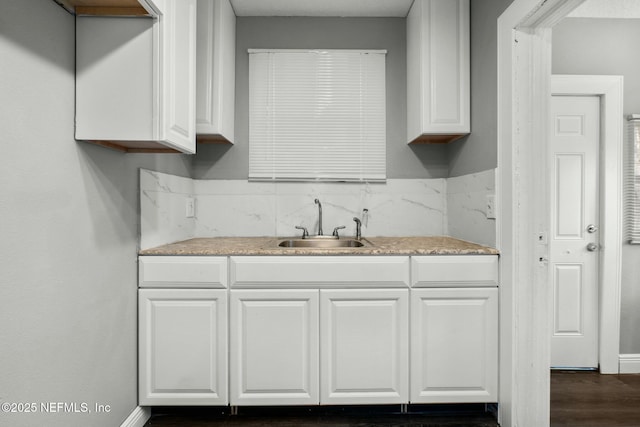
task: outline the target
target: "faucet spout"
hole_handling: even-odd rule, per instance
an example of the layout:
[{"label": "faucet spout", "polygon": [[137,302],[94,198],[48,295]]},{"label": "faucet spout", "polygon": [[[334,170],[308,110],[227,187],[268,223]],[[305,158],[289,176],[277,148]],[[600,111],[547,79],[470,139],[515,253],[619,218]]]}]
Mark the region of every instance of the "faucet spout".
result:
[{"label": "faucet spout", "polygon": [[361,224],[362,224],[360,219],[356,217],[354,217],[353,220],[356,224],[356,237],[355,235],[356,240],[361,240]]},{"label": "faucet spout", "polygon": [[317,235],[321,236],[323,235],[322,222],[322,206],[319,200],[320,199],[315,198],[314,203],[318,205],[318,231]]}]

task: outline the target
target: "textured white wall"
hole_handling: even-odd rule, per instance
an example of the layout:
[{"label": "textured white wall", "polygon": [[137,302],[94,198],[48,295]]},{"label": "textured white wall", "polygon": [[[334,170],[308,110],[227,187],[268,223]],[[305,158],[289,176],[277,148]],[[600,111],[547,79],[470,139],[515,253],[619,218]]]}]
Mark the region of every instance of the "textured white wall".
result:
[{"label": "textured white wall", "polygon": [[86,402],[92,410],[96,403],[111,406],[108,413],[43,412],[38,405],[36,413],[13,414],[0,412],[0,426],[78,426],[107,427],[119,426],[137,405],[136,317],[137,253],[139,227],[138,166],[187,174],[190,161],[181,156],[127,155],[74,140],[74,18],[51,0],[0,0],[0,204],[0,402],[58,402],[79,405]]}]

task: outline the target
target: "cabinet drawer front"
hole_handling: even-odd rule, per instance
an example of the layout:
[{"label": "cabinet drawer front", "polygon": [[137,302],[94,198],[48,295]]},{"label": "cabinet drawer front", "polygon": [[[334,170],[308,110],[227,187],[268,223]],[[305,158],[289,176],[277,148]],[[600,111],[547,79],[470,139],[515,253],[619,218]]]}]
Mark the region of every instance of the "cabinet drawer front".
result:
[{"label": "cabinet drawer front", "polygon": [[455,255],[451,256],[420,256],[411,258],[412,287],[462,287],[476,286],[487,287],[498,286],[498,256],[492,255]]},{"label": "cabinet drawer front", "polygon": [[274,288],[286,288],[377,287],[409,287],[409,257],[379,256],[283,256],[245,257],[239,256],[230,258],[230,286],[236,288],[259,288],[267,286]]},{"label": "cabinet drawer front", "polygon": [[139,260],[139,287],[178,287],[201,288],[227,288],[228,269],[226,257],[182,256],[141,256]]}]

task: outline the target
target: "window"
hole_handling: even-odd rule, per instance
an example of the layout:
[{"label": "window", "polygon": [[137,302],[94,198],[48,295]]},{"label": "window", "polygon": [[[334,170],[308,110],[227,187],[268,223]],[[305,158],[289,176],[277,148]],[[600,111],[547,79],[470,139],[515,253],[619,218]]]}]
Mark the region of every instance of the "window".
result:
[{"label": "window", "polygon": [[627,236],[631,244],[640,244],[640,114],[634,114],[629,116],[629,128],[628,147],[625,165],[625,191],[626,207],[625,211],[627,231]]},{"label": "window", "polygon": [[249,51],[250,69],[250,149],[249,180],[381,181],[386,179],[386,136],[385,51],[327,50],[253,50]]}]

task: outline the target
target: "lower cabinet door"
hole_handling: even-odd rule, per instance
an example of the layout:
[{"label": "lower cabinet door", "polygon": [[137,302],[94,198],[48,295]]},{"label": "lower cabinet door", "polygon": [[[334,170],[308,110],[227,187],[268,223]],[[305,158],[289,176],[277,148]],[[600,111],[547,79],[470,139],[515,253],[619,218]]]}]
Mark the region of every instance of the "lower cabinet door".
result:
[{"label": "lower cabinet door", "polygon": [[409,403],[409,289],[376,289],[372,290],[321,290],[320,297],[321,362],[320,399],[321,404],[380,404]]},{"label": "lower cabinet door", "polygon": [[435,288],[431,289],[411,289],[411,403],[448,403],[497,402],[498,366],[498,288]]},{"label": "lower cabinet door", "polygon": [[230,299],[231,303],[230,332],[230,405],[310,405],[319,403],[318,392],[318,347],[319,323],[318,306],[319,290],[232,290]]},{"label": "lower cabinet door", "polygon": [[227,340],[227,290],[203,289],[140,289],[139,294],[139,405],[228,405]]}]

